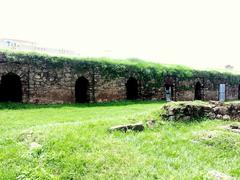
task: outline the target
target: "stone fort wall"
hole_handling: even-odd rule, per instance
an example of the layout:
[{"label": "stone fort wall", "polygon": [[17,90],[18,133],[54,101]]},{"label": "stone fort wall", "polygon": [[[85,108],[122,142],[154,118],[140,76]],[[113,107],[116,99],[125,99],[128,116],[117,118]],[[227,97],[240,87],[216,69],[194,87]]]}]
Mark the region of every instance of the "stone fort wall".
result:
[{"label": "stone fort wall", "polygon": [[[162,75],[162,79],[152,77],[147,80],[143,78],[143,74],[136,71],[125,70],[125,73],[117,73],[113,76],[107,76],[102,69],[96,65],[90,64],[78,69],[75,68],[77,62],[73,63],[63,61],[59,67],[59,61],[55,66],[54,62],[50,63],[47,61],[35,61],[34,57],[29,61],[20,59],[16,61],[9,60],[7,56],[0,54],[0,87],[5,85],[2,84],[2,78],[9,74],[13,74],[19,77],[21,82],[22,102],[27,103],[76,103],[76,83],[79,78],[83,77],[88,81],[87,94],[89,102],[102,102],[128,99],[128,87],[127,85],[129,78],[135,79],[137,84],[137,99],[160,100],[166,99],[169,86],[171,89],[170,96],[171,100],[179,101],[196,99],[196,84],[201,83],[200,91],[201,100],[219,100],[219,84],[226,84],[225,95],[226,100],[237,100],[239,97],[239,86],[240,82],[233,83],[229,83],[226,79],[217,77],[212,79],[194,76],[187,78],[181,78],[170,75]],[[0,94],[2,93],[0,88]]]}]

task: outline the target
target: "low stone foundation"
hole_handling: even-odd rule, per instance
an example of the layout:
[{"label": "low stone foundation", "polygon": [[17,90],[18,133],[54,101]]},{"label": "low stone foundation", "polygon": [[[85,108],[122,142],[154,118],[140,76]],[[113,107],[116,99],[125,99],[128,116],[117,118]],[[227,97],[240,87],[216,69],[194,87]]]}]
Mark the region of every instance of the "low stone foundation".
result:
[{"label": "low stone foundation", "polygon": [[187,121],[193,119],[205,118],[212,119],[219,119],[228,120],[232,119],[236,120],[240,120],[240,103],[222,103],[214,101],[206,102],[201,102],[195,101],[197,102],[172,102],[167,104],[163,106],[163,111],[162,115],[163,119],[168,120],[178,121],[180,120]]}]

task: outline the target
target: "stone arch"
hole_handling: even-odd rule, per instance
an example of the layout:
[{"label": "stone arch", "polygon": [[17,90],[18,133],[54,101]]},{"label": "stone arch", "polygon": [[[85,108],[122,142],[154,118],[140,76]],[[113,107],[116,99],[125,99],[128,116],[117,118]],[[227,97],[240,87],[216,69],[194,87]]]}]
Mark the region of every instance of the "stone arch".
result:
[{"label": "stone arch", "polygon": [[138,89],[138,83],[136,79],[132,77],[131,77],[127,80],[126,87],[126,91],[127,99],[132,100],[138,99],[138,94],[139,96]]},{"label": "stone arch", "polygon": [[22,102],[22,98],[23,94],[22,89],[22,84],[20,76],[19,76],[16,74],[12,73],[8,73],[8,74],[2,76],[1,80],[0,91],[0,102]]},{"label": "stone arch", "polygon": [[197,100],[203,100],[202,93],[202,86],[200,82],[198,81],[195,85],[195,95],[194,99]]},{"label": "stone arch", "polygon": [[86,78],[82,76],[83,77],[79,77],[76,81],[75,86],[75,97],[76,103],[88,103],[90,98],[89,97],[89,82]]}]

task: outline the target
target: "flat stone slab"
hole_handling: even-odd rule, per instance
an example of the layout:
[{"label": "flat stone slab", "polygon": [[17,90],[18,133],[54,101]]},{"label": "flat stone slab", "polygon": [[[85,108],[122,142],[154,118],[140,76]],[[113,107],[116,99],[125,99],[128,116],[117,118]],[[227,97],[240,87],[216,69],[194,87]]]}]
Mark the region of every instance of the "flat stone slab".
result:
[{"label": "flat stone slab", "polygon": [[156,120],[148,120],[146,123],[147,127],[150,128],[154,128],[156,125]]},{"label": "flat stone slab", "polygon": [[231,130],[232,129],[235,129],[240,130],[240,125],[230,125]]},{"label": "flat stone slab", "polygon": [[227,125],[221,126],[222,129],[230,131],[236,133],[240,134],[240,125],[233,124],[231,125]]},{"label": "flat stone slab", "polygon": [[237,179],[233,177],[223,173],[215,170],[212,170],[208,172],[207,176],[215,180],[235,180]]},{"label": "flat stone slab", "polygon": [[37,149],[41,149],[42,147],[43,146],[35,142],[32,142],[30,145],[30,149],[32,150]]},{"label": "flat stone slab", "polygon": [[132,124],[120,125],[112,127],[109,129],[110,132],[115,131],[119,131],[126,132],[130,130],[135,131],[142,131],[144,130],[144,126],[143,123],[135,123],[137,124]]},{"label": "flat stone slab", "polygon": [[227,129],[233,132],[238,133],[240,134],[240,125],[231,125],[227,127]]}]

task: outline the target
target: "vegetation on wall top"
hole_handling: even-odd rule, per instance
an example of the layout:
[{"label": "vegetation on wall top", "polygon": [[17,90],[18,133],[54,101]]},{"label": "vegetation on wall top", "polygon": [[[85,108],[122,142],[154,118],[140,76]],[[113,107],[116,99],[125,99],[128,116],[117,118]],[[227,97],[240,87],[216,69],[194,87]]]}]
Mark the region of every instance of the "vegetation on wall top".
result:
[{"label": "vegetation on wall top", "polygon": [[78,71],[83,70],[87,71],[91,70],[100,72],[103,75],[109,78],[136,76],[137,77],[144,81],[162,81],[164,76],[173,76],[182,79],[194,77],[204,77],[208,79],[216,79],[214,78],[222,79],[227,81],[231,84],[235,84],[240,82],[240,75],[227,72],[220,72],[215,70],[207,71],[193,69],[185,66],[179,65],[165,65],[157,63],[142,61],[144,60],[133,59],[123,60],[107,58],[85,58],[75,57],[55,56],[51,56],[46,54],[42,54],[33,52],[23,52],[15,51],[17,52],[2,50],[1,49],[0,53],[4,55],[8,61],[17,62],[22,61],[28,63],[39,65],[43,63],[48,67],[55,68],[62,68],[67,65],[71,67],[74,70]]}]

